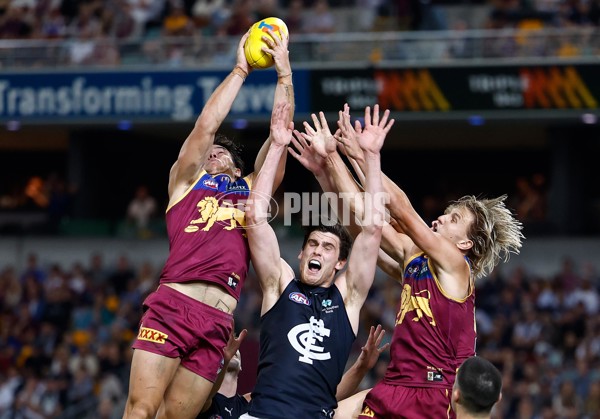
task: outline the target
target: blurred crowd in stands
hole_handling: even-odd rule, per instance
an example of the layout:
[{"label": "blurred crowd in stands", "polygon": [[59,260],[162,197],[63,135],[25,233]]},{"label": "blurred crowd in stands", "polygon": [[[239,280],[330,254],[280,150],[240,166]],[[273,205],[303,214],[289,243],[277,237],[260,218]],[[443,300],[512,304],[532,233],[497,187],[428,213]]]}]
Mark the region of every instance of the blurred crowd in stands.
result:
[{"label": "blurred crowd in stands", "polygon": [[[135,267],[124,254],[113,261],[104,260],[103,254],[90,249],[90,259],[66,267],[44,259],[44,255],[31,253],[21,269],[13,265],[0,266],[0,418],[120,418],[127,391],[131,353],[130,344],[137,331],[142,301],[158,284],[160,262],[145,262]],[[529,419],[600,419],[600,279],[592,264],[575,265],[571,259],[565,259],[561,270],[551,277],[537,277],[521,265],[509,272],[497,271],[477,284],[477,352],[500,367],[504,378],[503,399],[495,411],[494,418]],[[391,338],[402,288],[379,271],[362,314],[361,329],[350,362],[354,361],[368,333],[369,326],[381,323],[388,332],[386,338]],[[257,347],[260,305],[261,298],[256,278],[250,276],[235,314],[237,331],[248,328],[247,347]],[[361,388],[368,388],[381,378],[388,361],[387,354],[383,354],[379,362],[362,383]],[[246,365],[251,365],[257,351],[243,353]]]},{"label": "blurred crowd in stands", "polygon": [[[468,29],[493,29],[512,28],[526,30],[529,35],[542,28],[597,28],[600,20],[600,0],[492,0],[484,1],[363,0],[115,0],[0,0],[0,39],[65,40],[60,49],[55,43],[38,52],[38,63],[33,59],[34,65],[80,65],[113,66],[126,63],[159,63],[177,66],[209,59],[214,63],[224,63],[231,59],[229,40],[242,34],[255,22],[265,17],[276,16],[283,18],[292,34],[319,34],[336,32],[453,30],[453,46],[444,49],[443,57],[468,58],[475,54],[489,53],[490,48],[473,45],[474,39],[460,37]],[[591,31],[585,35],[570,35],[552,42],[528,41],[534,44],[524,49],[528,53],[567,56],[596,53]],[[491,50],[502,56],[524,55],[514,50],[523,48],[526,39],[510,37],[511,42]],[[448,15],[448,5],[462,6],[460,14]],[[391,52],[389,59],[400,59]],[[383,52],[374,51],[375,58]]]}]

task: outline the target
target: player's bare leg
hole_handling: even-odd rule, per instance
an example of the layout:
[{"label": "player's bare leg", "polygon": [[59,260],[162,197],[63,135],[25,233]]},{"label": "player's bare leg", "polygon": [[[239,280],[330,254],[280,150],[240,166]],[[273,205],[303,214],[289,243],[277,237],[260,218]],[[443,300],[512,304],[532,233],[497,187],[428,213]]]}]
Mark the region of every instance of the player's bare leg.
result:
[{"label": "player's bare leg", "polygon": [[133,355],[129,388],[129,392],[123,419],[154,419],[155,416],[163,400],[163,397],[167,388],[171,382],[180,363],[180,358],[170,358],[139,349],[135,349]]},{"label": "player's bare leg", "polygon": [[157,419],[192,419],[196,417],[205,403],[213,386],[212,382],[192,372],[180,365],[177,370],[173,379],[166,391],[164,398],[164,402],[160,407]]},{"label": "player's bare leg", "polygon": [[355,419],[359,416],[362,409],[363,402],[367,394],[371,389],[367,389],[357,393],[354,395],[343,400],[338,403],[338,407],[336,408],[335,413],[334,419]]}]

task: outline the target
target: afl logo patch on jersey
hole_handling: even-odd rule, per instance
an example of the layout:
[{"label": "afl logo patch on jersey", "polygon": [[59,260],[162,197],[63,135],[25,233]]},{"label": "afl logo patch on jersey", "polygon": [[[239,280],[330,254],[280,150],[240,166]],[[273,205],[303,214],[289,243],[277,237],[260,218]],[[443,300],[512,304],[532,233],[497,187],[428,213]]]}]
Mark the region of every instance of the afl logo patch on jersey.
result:
[{"label": "afl logo patch on jersey", "polygon": [[298,292],[293,292],[289,294],[289,299],[294,302],[296,303],[303,304],[308,306],[311,304],[309,299],[303,294]]}]

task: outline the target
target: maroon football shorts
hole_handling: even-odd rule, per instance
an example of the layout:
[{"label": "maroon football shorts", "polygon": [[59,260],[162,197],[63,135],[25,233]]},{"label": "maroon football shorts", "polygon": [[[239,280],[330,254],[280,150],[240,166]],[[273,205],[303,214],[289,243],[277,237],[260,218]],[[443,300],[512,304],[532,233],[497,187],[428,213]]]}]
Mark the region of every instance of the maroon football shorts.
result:
[{"label": "maroon football shorts", "polygon": [[200,302],[167,286],[160,286],[157,290],[149,295],[143,303],[144,313],[141,320],[138,335],[132,347],[172,358],[179,357],[183,367],[208,380],[214,382],[223,364],[223,349],[227,344],[232,326],[232,315]]},{"label": "maroon football shorts", "polygon": [[430,387],[431,388],[406,387],[379,382],[366,396],[363,405],[359,419],[365,419],[369,418],[378,419],[423,419],[427,418],[438,419],[448,418],[452,419],[455,417],[450,405],[451,399],[451,390],[449,389]]}]

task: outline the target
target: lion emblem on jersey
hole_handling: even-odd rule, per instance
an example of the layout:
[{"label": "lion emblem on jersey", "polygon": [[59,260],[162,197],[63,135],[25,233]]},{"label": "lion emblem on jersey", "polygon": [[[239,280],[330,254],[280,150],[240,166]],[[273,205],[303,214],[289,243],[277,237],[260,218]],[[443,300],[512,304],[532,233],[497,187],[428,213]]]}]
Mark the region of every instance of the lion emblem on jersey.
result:
[{"label": "lion emblem on jersey", "polygon": [[201,231],[209,231],[215,223],[225,224],[224,230],[232,230],[240,226],[245,227],[245,213],[236,207],[233,203],[225,201],[221,203],[214,197],[206,197],[197,203],[197,208],[200,214],[200,218],[195,219],[191,221],[184,231],[189,233],[198,231],[201,228],[195,224],[205,224]]},{"label": "lion emblem on jersey", "polygon": [[430,297],[429,290],[425,290],[421,291],[415,295],[412,295],[412,289],[410,285],[405,284],[401,296],[401,306],[400,311],[397,316],[396,324],[402,324],[403,321],[407,313],[414,311],[416,315],[411,319],[416,322],[420,320],[425,315],[427,319],[432,319],[428,322],[433,326],[437,326],[429,303]]}]

